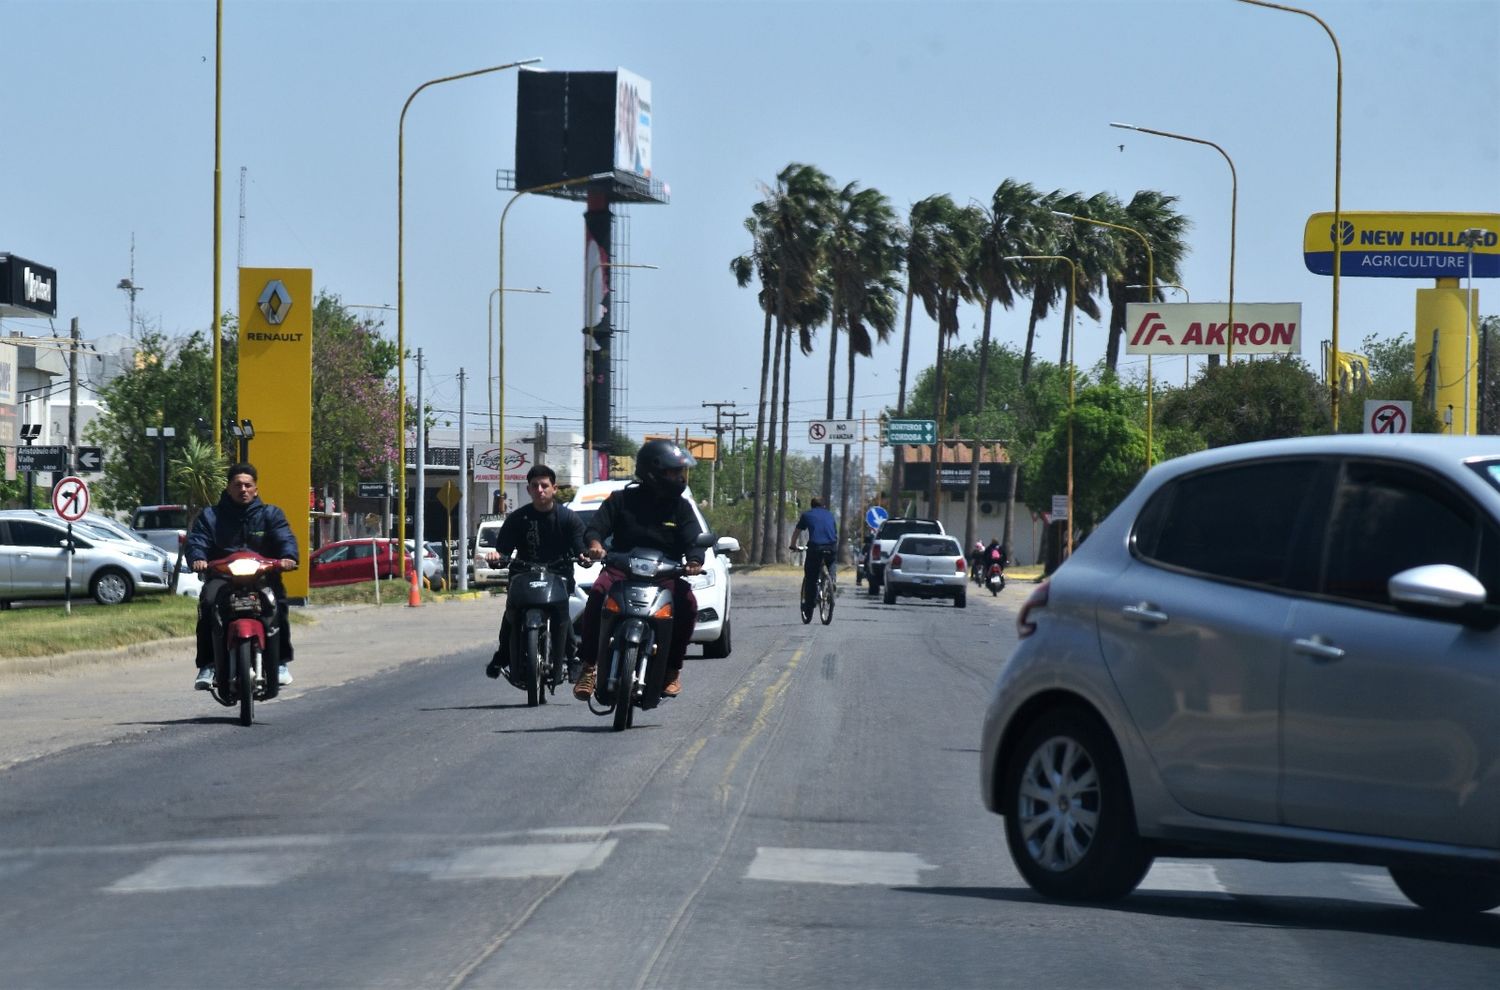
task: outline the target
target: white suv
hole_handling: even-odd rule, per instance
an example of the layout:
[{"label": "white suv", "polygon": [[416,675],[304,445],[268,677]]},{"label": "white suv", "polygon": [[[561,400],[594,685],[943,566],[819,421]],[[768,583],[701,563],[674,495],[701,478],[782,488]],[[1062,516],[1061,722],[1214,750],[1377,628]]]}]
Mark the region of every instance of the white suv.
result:
[{"label": "white suv", "polygon": [[[731,596],[730,565],[727,555],[741,549],[737,539],[723,536],[706,552],[703,572],[686,579],[693,588],[698,607],[697,622],[691,642],[702,644],[705,658],[721,658],[729,656],[732,648],[730,614]],[[593,515],[609,495],[631,483],[625,480],[612,480],[587,484],[580,487],[567,507],[580,515],[586,526]],[[600,572],[599,564],[589,567],[575,566],[576,596],[584,597]],[[684,494],[703,530],[708,533],[709,529],[689,489]]]}]

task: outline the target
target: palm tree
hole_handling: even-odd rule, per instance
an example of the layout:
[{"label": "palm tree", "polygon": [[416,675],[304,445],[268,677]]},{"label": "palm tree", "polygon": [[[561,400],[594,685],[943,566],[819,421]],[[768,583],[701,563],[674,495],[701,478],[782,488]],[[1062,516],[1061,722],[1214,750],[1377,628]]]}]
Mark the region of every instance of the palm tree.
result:
[{"label": "palm tree", "polygon": [[[894,329],[895,315],[893,293],[900,290],[894,278],[902,263],[899,223],[887,197],[874,188],[860,189],[858,182],[851,182],[839,192],[834,220],[828,236],[826,255],[832,293],[832,321],[829,350],[827,415],[831,420],[835,414],[837,335],[841,328],[848,338],[848,388],[846,394],[846,418],[852,418],[855,357],[873,354],[872,328],[883,342]],[[843,447],[840,523],[847,532],[849,444]],[[831,497],[832,463],[830,452],[825,450],[823,469],[823,494],[826,503]]]},{"label": "palm tree", "polygon": [[760,374],[760,385],[756,428],[754,477],[751,492],[751,534],[749,556],[750,560],[758,560],[762,535],[759,515],[761,459],[759,455],[764,437],[767,379],[771,364],[771,338],[775,305],[775,273],[768,233],[761,223],[759,213],[754,211],[743,223],[751,234],[753,242],[752,253],[734,258],[730,263],[730,268],[740,288],[748,287],[753,277],[759,276],[760,284],[757,300],[764,313],[763,341]]},{"label": "palm tree", "polygon": [[941,435],[946,417],[947,388],[945,362],[946,345],[949,339],[957,336],[959,326],[958,307],[961,302],[972,302],[975,298],[975,287],[969,276],[973,266],[973,257],[978,251],[985,218],[982,210],[972,205],[958,209],[953,218],[951,251],[944,256],[936,274],[934,296],[931,305],[924,299],[928,314],[938,322],[937,354],[934,370],[936,390],[934,394],[934,410],[939,436],[933,450],[930,502],[932,516],[937,517],[940,511],[940,483],[942,459]]},{"label": "palm tree", "polygon": [[[799,348],[804,357],[813,354],[816,328],[829,321],[832,308],[832,291],[828,273],[824,270],[818,273],[813,283],[811,293],[802,298],[789,315],[791,326],[796,328],[799,338]],[[789,327],[784,359],[782,399],[782,430],[780,448],[780,465],[777,490],[783,493],[787,491],[786,474],[789,446],[791,347]],[[787,520],[784,511],[777,516],[775,547],[777,562],[785,562],[788,558],[785,528]]]},{"label": "palm tree", "polygon": [[1151,245],[1153,270],[1148,272],[1147,257],[1139,238],[1122,233],[1123,264],[1108,280],[1107,287],[1110,309],[1107,365],[1113,371],[1118,359],[1121,338],[1126,328],[1125,307],[1133,294],[1140,301],[1156,302],[1162,295],[1145,289],[1127,290],[1126,285],[1146,285],[1152,277],[1157,285],[1181,282],[1180,267],[1187,254],[1185,236],[1192,222],[1173,208],[1178,198],[1152,189],[1137,192],[1119,214],[1117,222],[1140,232]]},{"label": "palm tree", "polygon": [[[223,453],[211,442],[189,433],[177,456],[169,462],[170,475],[173,489],[182,493],[189,509],[188,528],[190,532],[203,508],[217,503],[225,487],[225,473],[229,464]],[[180,541],[178,555],[173,567],[173,586],[175,591],[176,576],[181,566],[184,548]]]},{"label": "palm tree", "polygon": [[[1039,230],[1051,225],[1042,223],[1038,214],[1039,194],[1030,184],[1007,178],[994,192],[989,211],[982,211],[984,224],[978,249],[973,255],[970,277],[984,309],[978,371],[975,423],[982,422],[987,400],[987,377],[994,305],[998,303],[1006,309],[1012,308],[1022,283],[1022,263],[1006,260],[1008,256],[1039,253],[1036,247],[1040,240]],[[966,502],[964,547],[970,546],[976,538],[977,525],[978,487],[981,440],[976,429],[971,448],[970,474]]]}]

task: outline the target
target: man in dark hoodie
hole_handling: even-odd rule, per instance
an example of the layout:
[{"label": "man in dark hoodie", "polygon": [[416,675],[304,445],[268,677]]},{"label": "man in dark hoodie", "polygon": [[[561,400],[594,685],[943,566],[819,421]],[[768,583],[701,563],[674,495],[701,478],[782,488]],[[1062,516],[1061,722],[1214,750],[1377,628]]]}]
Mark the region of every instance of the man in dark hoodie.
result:
[{"label": "man in dark hoodie", "polygon": [[[683,497],[686,487],[686,469],[695,463],[692,456],[670,441],[654,438],[643,445],[636,458],[636,476],[639,482],[612,493],[590,520],[586,533],[588,555],[597,561],[605,556],[603,541],[612,537],[612,549],[622,552],[641,547],[656,549],[674,557],[686,557],[685,574],[701,574],[707,551],[693,545],[702,532],[691,504]],[[593,583],[582,618],[580,654],[585,663],[573,690],[576,698],[587,701],[595,687],[602,605],[605,594],[619,576],[607,568]],[[689,584],[679,577],[673,584],[673,640],[669,652],[663,693],[670,698],[679,695],[681,688],[680,670],[696,623],[697,601]]]},{"label": "man in dark hoodie", "polygon": [[[187,539],[187,557],[194,572],[202,574],[210,561],[240,550],[250,550],[267,558],[280,560],[283,572],[298,568],[298,547],[283,510],[258,499],[258,472],[250,463],[237,463],[228,468],[226,488],[216,506],[201,511]],[[195,664],[197,671],[194,689],[211,690],[214,678],[213,609],[219,597],[229,589],[229,582],[215,576],[205,581],[199,600]],[[278,603],[279,642],[281,663],[277,674],[281,685],[291,684],[292,678],[287,666],[292,657],[284,589],[278,574],[271,579]]]}]

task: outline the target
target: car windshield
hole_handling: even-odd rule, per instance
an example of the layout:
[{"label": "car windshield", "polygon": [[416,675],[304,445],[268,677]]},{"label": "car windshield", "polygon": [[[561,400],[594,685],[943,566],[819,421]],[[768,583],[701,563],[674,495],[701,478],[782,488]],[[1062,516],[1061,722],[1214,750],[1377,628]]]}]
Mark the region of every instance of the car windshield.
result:
[{"label": "car windshield", "polygon": [[186,529],[188,524],[188,511],[184,508],[164,508],[162,509],[144,509],[138,510],[133,523],[133,528],[141,530],[169,529]]},{"label": "car windshield", "polygon": [[957,543],[950,539],[946,539],[930,537],[909,537],[900,542],[899,551],[904,554],[927,556],[961,556]]},{"label": "car windshield", "polygon": [[902,520],[898,521],[888,521],[881,526],[877,539],[896,539],[908,533],[934,533],[939,532],[938,524],[930,520]]}]

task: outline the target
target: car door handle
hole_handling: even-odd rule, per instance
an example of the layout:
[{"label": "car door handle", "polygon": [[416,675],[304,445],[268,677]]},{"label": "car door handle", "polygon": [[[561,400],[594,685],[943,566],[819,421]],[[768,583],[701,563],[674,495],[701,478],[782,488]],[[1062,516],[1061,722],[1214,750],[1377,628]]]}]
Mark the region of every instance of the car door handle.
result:
[{"label": "car door handle", "polygon": [[1309,638],[1298,638],[1293,641],[1293,651],[1298,654],[1311,657],[1318,660],[1333,661],[1342,659],[1345,655],[1344,650],[1329,643],[1324,637],[1316,635]]},{"label": "car door handle", "polygon": [[1165,624],[1169,619],[1168,615],[1148,603],[1143,602],[1135,605],[1127,605],[1122,608],[1122,613],[1127,619],[1151,625]]}]

